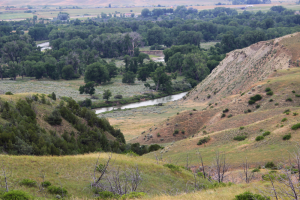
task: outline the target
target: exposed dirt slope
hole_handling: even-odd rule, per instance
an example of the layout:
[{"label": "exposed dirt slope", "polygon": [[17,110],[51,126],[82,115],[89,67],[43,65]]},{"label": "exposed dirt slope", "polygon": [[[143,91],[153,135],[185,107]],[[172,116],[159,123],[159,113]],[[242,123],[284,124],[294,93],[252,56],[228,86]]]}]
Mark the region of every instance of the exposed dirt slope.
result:
[{"label": "exposed dirt slope", "polygon": [[[195,109],[180,113],[162,123],[152,130],[148,130],[142,135],[129,142],[139,142],[143,144],[158,143],[166,143],[184,139],[191,136],[194,137],[205,135],[210,133],[234,129],[243,126],[251,125],[270,120],[271,124],[280,122],[278,119],[274,120],[274,116],[280,115],[288,108],[294,108],[300,104],[300,98],[295,96],[295,94],[300,94],[300,73],[297,64],[300,55],[295,47],[300,45],[300,33],[290,35],[270,41],[260,42],[249,47],[228,53],[226,57],[216,69],[201,83],[192,91],[188,94],[186,99],[182,101],[182,104],[196,104]],[[248,105],[249,98],[259,93],[263,98],[254,105]],[[271,88],[273,92],[273,96],[267,95],[265,91],[267,87]],[[228,110],[222,118],[224,109]],[[286,101],[289,97],[293,101]],[[178,130],[179,134],[174,134]],[[296,93],[292,93],[293,89]],[[184,135],[181,131],[184,130]],[[255,129],[262,129],[260,127]],[[277,127],[272,130],[279,128]]]}]

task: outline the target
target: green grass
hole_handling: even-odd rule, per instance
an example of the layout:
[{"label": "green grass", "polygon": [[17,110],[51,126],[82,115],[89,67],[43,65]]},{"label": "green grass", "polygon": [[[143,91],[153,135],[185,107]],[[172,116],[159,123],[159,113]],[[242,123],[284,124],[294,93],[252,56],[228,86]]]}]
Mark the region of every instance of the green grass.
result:
[{"label": "green grass", "polygon": [[0,20],[4,20],[15,19],[22,19],[31,18],[34,16],[30,13],[2,13],[4,14],[0,14]]},{"label": "green grass", "polygon": [[[45,196],[46,199],[51,199],[56,196],[45,192],[38,192],[39,188],[30,188],[17,184],[23,179],[30,179],[42,183],[41,172],[44,172],[45,176],[45,181],[50,181],[53,186],[61,186],[67,189],[69,196],[81,198],[93,198],[93,193],[89,186],[92,181],[91,175],[94,173],[94,166],[98,158],[98,154],[86,154],[88,155],[68,156],[55,157],[47,156],[40,157],[36,156],[10,156],[4,155],[0,156],[0,161],[12,172],[8,180],[10,185],[14,185],[14,189],[26,191],[35,196],[40,198]],[[123,170],[133,167],[138,166],[143,180],[139,188],[139,191],[147,191],[148,194],[159,194],[166,190],[171,190],[173,186],[181,190],[185,189],[185,183],[192,180],[192,173],[183,169],[179,172],[174,172],[166,167],[164,167],[162,163],[156,164],[156,160],[154,160],[142,157],[132,157],[125,155],[112,154],[112,160],[111,164],[115,167],[119,167]],[[107,159],[107,154],[103,153],[100,156],[99,163],[105,163]],[[99,176],[98,172],[95,176]]]}]

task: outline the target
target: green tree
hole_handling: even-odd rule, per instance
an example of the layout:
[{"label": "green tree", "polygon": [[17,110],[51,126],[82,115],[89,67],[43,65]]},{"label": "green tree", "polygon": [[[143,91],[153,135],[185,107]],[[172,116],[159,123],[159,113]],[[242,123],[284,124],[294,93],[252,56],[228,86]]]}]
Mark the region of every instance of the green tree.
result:
[{"label": "green tree", "polygon": [[136,76],[133,72],[129,71],[124,74],[123,75],[122,83],[129,83],[130,84],[135,82],[135,80]]},{"label": "green tree", "polygon": [[38,80],[42,78],[46,71],[44,62],[40,62],[42,61],[38,62],[34,65],[34,73],[37,80],[38,78]]},{"label": "green tree", "polygon": [[104,90],[103,97],[103,99],[106,99],[108,101],[111,96],[112,96],[112,94],[110,90]]},{"label": "green tree", "polygon": [[182,74],[183,61],[184,57],[180,52],[175,53],[173,56],[172,55],[169,59],[167,63],[167,70],[170,72],[174,72],[178,70],[180,75]]},{"label": "green tree", "polygon": [[109,73],[109,78],[113,78],[117,76],[118,72],[118,68],[117,68],[115,63],[113,62],[111,62],[106,65],[106,66]]},{"label": "green tree", "polygon": [[171,93],[172,91],[172,86],[171,88],[172,83],[171,81],[171,77],[166,74],[165,72],[165,68],[162,66],[163,67],[158,67],[155,71],[151,73],[151,76],[156,85],[156,91],[161,87],[159,86],[163,86],[163,87],[167,93]]},{"label": "green tree", "polygon": [[95,88],[95,83],[93,82],[89,82],[87,83],[83,86],[80,86],[79,90],[80,92],[80,94],[86,93],[87,94],[93,95],[95,93],[95,89],[94,86]]},{"label": "green tree", "polygon": [[9,76],[15,80],[16,80],[17,75],[19,74],[21,69],[20,65],[16,62],[14,62],[10,61],[8,64],[8,70]]},{"label": "green tree", "polygon": [[150,72],[149,72],[147,67],[140,67],[137,73],[137,76],[138,80],[146,81],[149,76],[150,76]]},{"label": "green tree", "polygon": [[206,60],[205,56],[201,53],[192,53],[185,55],[183,63],[184,69],[184,73],[187,78],[191,78],[198,81],[199,82],[206,78],[206,76],[208,76],[210,72],[209,68],[206,65]]},{"label": "green tree", "polygon": [[150,45],[150,46],[155,44],[155,43],[159,44],[163,44],[164,36],[164,32],[162,28],[158,27],[154,27],[154,28],[148,30],[147,35],[148,44]]},{"label": "green tree", "polygon": [[101,63],[97,62],[92,64],[86,67],[84,79],[85,83],[87,83],[93,81],[96,83],[100,84],[103,82],[110,81],[109,72],[106,66]]},{"label": "green tree", "polygon": [[141,15],[144,17],[148,17],[150,14],[150,10],[147,8],[146,8],[142,10]]},{"label": "green tree", "polygon": [[74,76],[74,70],[72,66],[70,65],[66,65],[68,66],[64,66],[62,69],[62,78],[68,80],[72,79]]}]

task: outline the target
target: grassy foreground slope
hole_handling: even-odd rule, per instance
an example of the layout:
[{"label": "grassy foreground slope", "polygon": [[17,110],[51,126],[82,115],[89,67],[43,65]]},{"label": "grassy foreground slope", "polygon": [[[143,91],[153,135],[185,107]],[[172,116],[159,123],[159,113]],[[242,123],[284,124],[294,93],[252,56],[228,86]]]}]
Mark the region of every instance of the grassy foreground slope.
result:
[{"label": "grassy foreground slope", "polygon": [[[25,178],[34,180],[41,184],[42,180],[41,175],[44,172],[46,181],[50,181],[54,186],[61,186],[67,189],[68,193],[68,197],[81,199],[91,199],[95,197],[90,184],[92,184],[95,165],[99,156],[99,163],[104,164],[108,158],[108,154],[104,153],[98,154],[90,154],[71,156],[63,156],[59,157],[43,156],[39,157],[35,156],[13,156],[1,155],[0,160],[1,166],[6,168],[9,173],[11,172],[11,176],[9,176],[9,190],[15,189],[25,191],[38,198],[49,199],[55,197],[45,191],[39,191],[39,188],[35,187],[29,188],[24,186],[20,186],[19,182]],[[143,191],[151,195],[171,192],[174,187],[182,191],[186,187],[186,183],[193,180],[192,173],[183,169],[179,172],[174,172],[161,164],[157,164],[155,160],[139,157],[133,157],[128,155],[112,154],[112,158],[111,165],[115,167],[119,167],[124,170],[137,166],[141,172],[142,182],[137,191]],[[100,173],[96,171],[96,176],[100,176]]]}]

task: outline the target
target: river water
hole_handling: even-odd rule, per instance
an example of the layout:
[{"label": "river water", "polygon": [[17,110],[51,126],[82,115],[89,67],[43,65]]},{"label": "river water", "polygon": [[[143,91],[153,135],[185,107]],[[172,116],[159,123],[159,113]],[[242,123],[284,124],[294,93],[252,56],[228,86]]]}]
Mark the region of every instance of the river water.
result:
[{"label": "river water", "polygon": [[49,47],[49,42],[45,42],[45,43],[38,44],[37,47],[41,47],[41,51],[48,50],[46,49],[51,49],[50,45]]},{"label": "river water", "polygon": [[174,95],[167,96],[165,97],[152,100],[145,101],[134,103],[129,104],[121,106],[109,107],[99,109],[95,109],[97,115],[104,112],[109,111],[116,109],[123,109],[136,108],[146,106],[153,105],[161,103],[165,103],[178,100],[184,97],[187,93],[188,92],[183,92],[185,93],[181,93]]}]

